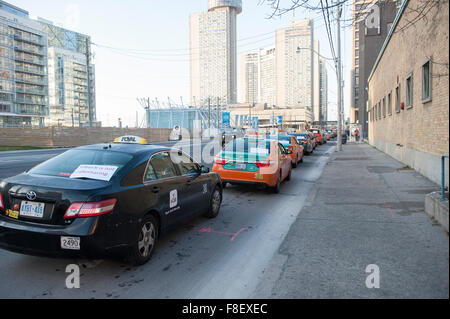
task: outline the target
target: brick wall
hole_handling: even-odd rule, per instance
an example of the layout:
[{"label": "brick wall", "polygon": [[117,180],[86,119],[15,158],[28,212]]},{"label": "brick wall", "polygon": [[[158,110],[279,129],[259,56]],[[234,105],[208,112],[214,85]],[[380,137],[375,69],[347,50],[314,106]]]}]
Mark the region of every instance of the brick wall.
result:
[{"label": "brick wall", "polygon": [[159,142],[168,141],[171,130],[167,129],[130,129],[108,128],[74,128],[52,127],[46,127],[42,128],[0,128],[0,146],[25,146],[48,147],[71,147],[108,142],[112,142],[117,137],[127,135],[133,135],[145,138],[150,142]]},{"label": "brick wall", "polygon": [[[414,10],[421,6],[423,2],[419,0],[409,0],[396,28],[368,84],[369,90],[369,108],[373,107],[385,98],[391,91],[392,95],[392,115],[383,116],[379,119],[375,120],[373,116],[369,116],[369,142],[396,158],[408,163],[413,163],[413,167],[422,172],[426,169],[421,166],[431,163],[421,163],[418,157],[434,159],[449,153],[449,30],[449,13],[448,0],[441,1],[439,6],[430,10],[425,19],[420,19],[407,27],[408,21],[413,21],[417,14]],[[422,66],[429,58],[431,62],[431,101],[422,102]],[[406,97],[406,79],[411,73],[413,77],[413,103],[411,108],[407,108]],[[400,84],[400,102],[405,102],[405,109],[395,112],[395,88]],[[440,166],[433,168],[440,173]],[[407,156],[417,157],[412,159]]]}]

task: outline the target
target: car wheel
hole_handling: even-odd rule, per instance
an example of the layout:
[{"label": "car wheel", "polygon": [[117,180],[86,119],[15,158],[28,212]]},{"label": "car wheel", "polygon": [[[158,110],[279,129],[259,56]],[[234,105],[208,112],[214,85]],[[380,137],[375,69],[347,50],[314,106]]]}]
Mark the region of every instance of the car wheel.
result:
[{"label": "car wheel", "polygon": [[273,188],[274,193],[279,193],[281,188],[281,178],[282,174],[281,169],[278,177],[277,182],[275,186]]},{"label": "car wheel", "polygon": [[130,254],[128,257],[128,259],[132,265],[138,266],[142,265],[148,262],[151,258],[155,249],[156,244],[158,236],[158,223],[155,217],[151,215],[146,215],[142,220],[139,225]]},{"label": "car wheel", "polygon": [[294,162],[293,162],[291,166],[293,167],[291,168],[296,168],[298,165],[298,155],[297,155]]},{"label": "car wheel", "polygon": [[208,218],[214,218],[218,216],[220,209],[220,208],[222,201],[222,193],[219,188],[220,187],[216,186],[213,191],[211,197],[209,207],[207,213],[203,215]]},{"label": "car wheel", "polygon": [[291,180],[292,170],[291,168],[289,171],[288,177],[287,175],[286,180],[286,181],[290,181]]},{"label": "car wheel", "polygon": [[300,160],[300,163],[303,163],[303,160],[304,156],[302,156]]}]

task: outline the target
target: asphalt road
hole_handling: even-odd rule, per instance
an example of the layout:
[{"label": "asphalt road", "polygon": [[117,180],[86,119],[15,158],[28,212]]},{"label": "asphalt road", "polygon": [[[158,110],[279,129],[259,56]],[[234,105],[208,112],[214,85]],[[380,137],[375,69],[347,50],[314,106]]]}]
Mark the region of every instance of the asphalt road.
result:
[{"label": "asphalt road", "polygon": [[[51,259],[22,255],[0,250],[0,266],[2,277],[0,288],[0,298],[246,298],[252,295],[262,278],[270,260],[280,246],[291,225],[295,220],[311,190],[321,174],[330,154],[334,151],[334,142],[318,147],[312,156],[306,156],[304,162],[298,168],[293,170],[291,181],[283,183],[280,194],[273,194],[269,189],[259,189],[253,186],[233,186],[225,189],[222,207],[219,216],[213,220],[198,218],[161,238],[152,260],[146,265],[139,267],[132,267],[123,262],[115,260],[95,260]],[[0,179],[25,171],[36,164],[64,151],[62,150],[41,150],[35,151],[0,153]],[[81,266],[81,287],[77,289],[67,289],[65,283],[67,275],[65,267],[70,264],[77,264]],[[182,142],[183,149],[192,151],[196,147],[186,147],[187,142]],[[208,154],[208,145],[202,144],[201,149]]]}]

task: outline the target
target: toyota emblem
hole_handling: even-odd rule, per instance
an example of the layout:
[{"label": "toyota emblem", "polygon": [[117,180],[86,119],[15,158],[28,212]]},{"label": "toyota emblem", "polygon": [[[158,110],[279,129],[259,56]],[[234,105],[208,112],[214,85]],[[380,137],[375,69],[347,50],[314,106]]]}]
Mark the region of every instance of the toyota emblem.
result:
[{"label": "toyota emblem", "polygon": [[34,191],[31,191],[27,192],[26,196],[28,200],[35,200],[37,196],[37,195]]}]

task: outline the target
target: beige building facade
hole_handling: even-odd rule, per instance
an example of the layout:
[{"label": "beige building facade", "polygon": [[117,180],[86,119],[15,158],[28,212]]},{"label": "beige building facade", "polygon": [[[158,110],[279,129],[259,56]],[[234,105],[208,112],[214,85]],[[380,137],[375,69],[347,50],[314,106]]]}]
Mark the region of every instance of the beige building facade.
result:
[{"label": "beige building facade", "polygon": [[[441,183],[441,156],[449,153],[449,13],[448,0],[436,2],[428,11],[425,18],[416,19],[419,6],[423,3],[419,0],[405,0],[399,11],[368,79],[369,143],[407,165],[437,183]],[[446,184],[448,187],[448,159],[446,165]],[[415,21],[412,25],[410,21]]]}]

